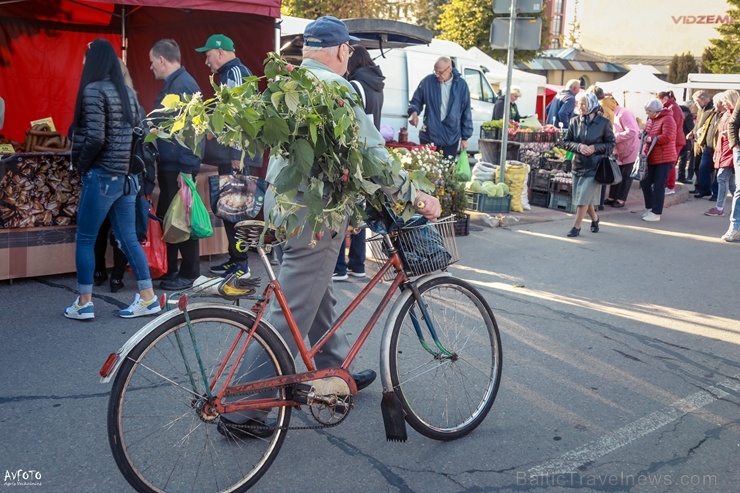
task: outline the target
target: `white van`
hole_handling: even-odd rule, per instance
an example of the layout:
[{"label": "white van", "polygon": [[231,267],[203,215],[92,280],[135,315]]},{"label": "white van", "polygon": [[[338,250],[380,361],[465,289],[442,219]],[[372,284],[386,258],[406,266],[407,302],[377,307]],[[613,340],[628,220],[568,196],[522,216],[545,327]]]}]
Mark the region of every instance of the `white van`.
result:
[{"label": "white van", "polygon": [[[434,63],[441,56],[448,56],[470,87],[473,133],[468,142],[468,152],[478,152],[478,141],[481,123],[492,119],[495,93],[485,76],[484,70],[470,53],[455,42],[432,39],[432,32],[424,28],[406,23],[381,19],[348,19],[344,21],[352,35],[362,39],[361,44],[367,48],[374,60],[380,67],[385,77],[384,102],[380,125],[392,126],[397,138],[400,128],[407,127],[409,141],[418,142],[418,129],[408,124],[408,106],[414,92],[422,79],[433,72]],[[302,44],[302,31],[309,20],[284,17],[280,54],[294,62],[299,61]],[[418,120],[423,122],[423,112]]]}]

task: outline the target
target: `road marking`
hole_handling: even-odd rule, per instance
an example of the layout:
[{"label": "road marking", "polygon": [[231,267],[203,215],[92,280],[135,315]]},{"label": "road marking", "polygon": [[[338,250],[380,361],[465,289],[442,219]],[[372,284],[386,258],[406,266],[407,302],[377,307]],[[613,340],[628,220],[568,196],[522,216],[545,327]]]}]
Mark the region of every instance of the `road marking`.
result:
[{"label": "road marking", "polygon": [[721,381],[716,385],[677,401],[663,410],[659,410],[615,431],[609,435],[594,441],[586,445],[529,469],[527,473],[529,477],[554,475],[574,473],[578,472],[578,468],[636,440],[696,410],[706,406],[719,399],[729,396],[728,392],[717,387],[721,386],[734,391],[740,391],[740,374]]}]

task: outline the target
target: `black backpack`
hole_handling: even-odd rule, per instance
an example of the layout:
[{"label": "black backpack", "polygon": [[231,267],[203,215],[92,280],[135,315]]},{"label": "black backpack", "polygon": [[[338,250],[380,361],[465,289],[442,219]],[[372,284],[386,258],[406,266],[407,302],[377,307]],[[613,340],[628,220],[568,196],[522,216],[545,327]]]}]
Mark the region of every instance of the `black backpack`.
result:
[{"label": "black backpack", "polygon": [[157,149],[153,142],[145,142],[145,138],[147,134],[142,127],[137,126],[133,128],[133,134],[131,154],[129,166],[129,174],[138,175],[145,172],[148,166],[153,166],[158,158],[159,154]]}]

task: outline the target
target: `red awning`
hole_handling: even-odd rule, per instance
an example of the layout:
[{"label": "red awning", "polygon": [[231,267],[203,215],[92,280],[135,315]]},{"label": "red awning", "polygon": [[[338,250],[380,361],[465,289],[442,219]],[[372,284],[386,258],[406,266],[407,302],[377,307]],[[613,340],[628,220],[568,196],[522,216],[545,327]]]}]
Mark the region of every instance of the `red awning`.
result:
[{"label": "red awning", "polygon": [[[152,7],[205,10],[224,12],[244,13],[265,16],[279,19],[281,0],[113,0],[117,4]],[[104,0],[92,0],[93,2],[110,3],[110,1]]]}]

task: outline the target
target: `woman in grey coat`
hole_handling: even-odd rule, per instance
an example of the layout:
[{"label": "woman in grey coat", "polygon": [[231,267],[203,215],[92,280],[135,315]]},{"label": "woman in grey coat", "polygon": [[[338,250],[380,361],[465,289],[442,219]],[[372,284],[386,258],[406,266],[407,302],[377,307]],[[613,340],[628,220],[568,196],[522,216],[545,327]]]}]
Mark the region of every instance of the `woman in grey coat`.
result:
[{"label": "woman in grey coat", "polygon": [[565,149],[574,153],[573,164],[573,203],[576,207],[576,214],[573,225],[567,236],[574,237],[580,235],[581,223],[587,213],[591,219],[591,232],[595,233],[599,232],[599,218],[593,205],[600,203],[601,184],[595,181],[596,170],[599,162],[603,157],[611,155],[615,144],[615,139],[612,126],[608,119],[598,114],[600,106],[597,98],[592,92],[584,92],[576,95],[576,108],[580,116],[573,117],[570,121],[563,145]]}]

